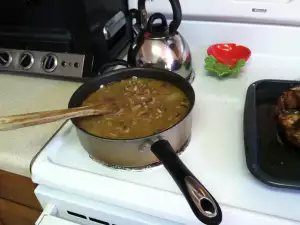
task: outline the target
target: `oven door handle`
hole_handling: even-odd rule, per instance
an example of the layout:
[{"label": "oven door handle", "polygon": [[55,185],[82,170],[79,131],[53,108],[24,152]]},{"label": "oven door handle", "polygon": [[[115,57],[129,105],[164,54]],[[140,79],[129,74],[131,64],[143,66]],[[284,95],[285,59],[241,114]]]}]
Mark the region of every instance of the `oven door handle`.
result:
[{"label": "oven door handle", "polygon": [[36,220],[35,225],[48,225],[52,224],[59,225],[80,225],[80,224],[72,222],[56,217],[56,216],[58,212],[56,206],[52,204],[47,204],[42,213],[39,217],[37,221]]}]

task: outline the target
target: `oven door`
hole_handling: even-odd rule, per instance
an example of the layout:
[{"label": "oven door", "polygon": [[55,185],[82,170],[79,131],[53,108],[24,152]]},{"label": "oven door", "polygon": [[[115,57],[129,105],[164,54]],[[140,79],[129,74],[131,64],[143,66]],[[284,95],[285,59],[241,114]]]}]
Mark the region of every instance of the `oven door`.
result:
[{"label": "oven door", "polygon": [[49,204],[45,207],[45,208],[43,212],[38,219],[35,224],[36,225],[73,225],[83,225],[81,224],[80,224],[72,222],[56,217],[57,211],[55,205]]},{"label": "oven door", "polygon": [[80,224],[72,222],[58,218],[54,216],[49,215],[45,215],[44,217],[39,220],[34,224],[39,225],[55,225],[53,224],[58,225],[80,225]]}]

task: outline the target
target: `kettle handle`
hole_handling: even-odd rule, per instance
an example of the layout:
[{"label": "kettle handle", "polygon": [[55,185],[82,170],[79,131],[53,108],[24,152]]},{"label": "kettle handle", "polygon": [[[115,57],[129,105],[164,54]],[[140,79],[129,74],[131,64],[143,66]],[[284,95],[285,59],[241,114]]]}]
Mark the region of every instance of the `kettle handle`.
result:
[{"label": "kettle handle", "polygon": [[[182,13],[181,6],[179,0],[169,0],[171,4],[173,13],[173,19],[169,26],[169,32],[172,33],[176,32],[177,30],[180,25],[182,18]],[[146,0],[138,0],[138,10],[141,12],[142,16],[142,22],[145,26],[147,19],[147,13],[145,5]]]}]

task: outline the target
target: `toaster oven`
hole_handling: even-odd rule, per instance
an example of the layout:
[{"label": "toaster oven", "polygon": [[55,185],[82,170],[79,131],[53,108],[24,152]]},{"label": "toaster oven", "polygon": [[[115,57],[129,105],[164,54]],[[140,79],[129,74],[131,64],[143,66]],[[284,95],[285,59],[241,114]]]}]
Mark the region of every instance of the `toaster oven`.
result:
[{"label": "toaster oven", "polygon": [[7,72],[38,75],[77,78],[84,78],[96,75],[100,67],[108,61],[119,57],[126,49],[130,41],[132,33],[131,22],[128,18],[128,5],[126,0],[111,0],[109,1],[97,0],[11,0],[2,2],[0,10],[0,72]]}]

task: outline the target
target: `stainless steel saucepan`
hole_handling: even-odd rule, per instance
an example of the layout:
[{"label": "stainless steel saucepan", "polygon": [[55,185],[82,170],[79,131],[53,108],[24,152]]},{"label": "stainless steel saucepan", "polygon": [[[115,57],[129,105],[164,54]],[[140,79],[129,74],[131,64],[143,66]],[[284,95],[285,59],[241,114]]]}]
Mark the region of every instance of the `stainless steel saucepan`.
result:
[{"label": "stainless steel saucepan", "polygon": [[[71,119],[77,130],[79,139],[83,147],[89,154],[92,158],[109,166],[125,168],[142,168],[156,163],[161,162],[168,171],[182,192],[195,215],[201,221],[206,224],[220,224],[222,219],[222,212],[217,202],[209,192],[192,173],[178,157],[177,152],[186,146],[191,136],[192,118],[192,112],[195,101],[195,94],[193,89],[189,82],[180,76],[172,72],[166,70],[151,68],[123,68],[125,69],[114,70],[94,78],[88,81],[78,88],[69,101],[69,108],[79,107],[90,94],[98,90],[100,86],[134,77],[148,78],[166,81],[180,88],[187,96],[190,102],[190,108],[187,115],[175,125],[168,129],[154,135],[141,138],[121,140],[104,138],[91,134],[77,126],[76,119]],[[127,65],[126,61],[118,60],[107,65],[106,67],[120,65]]]}]

